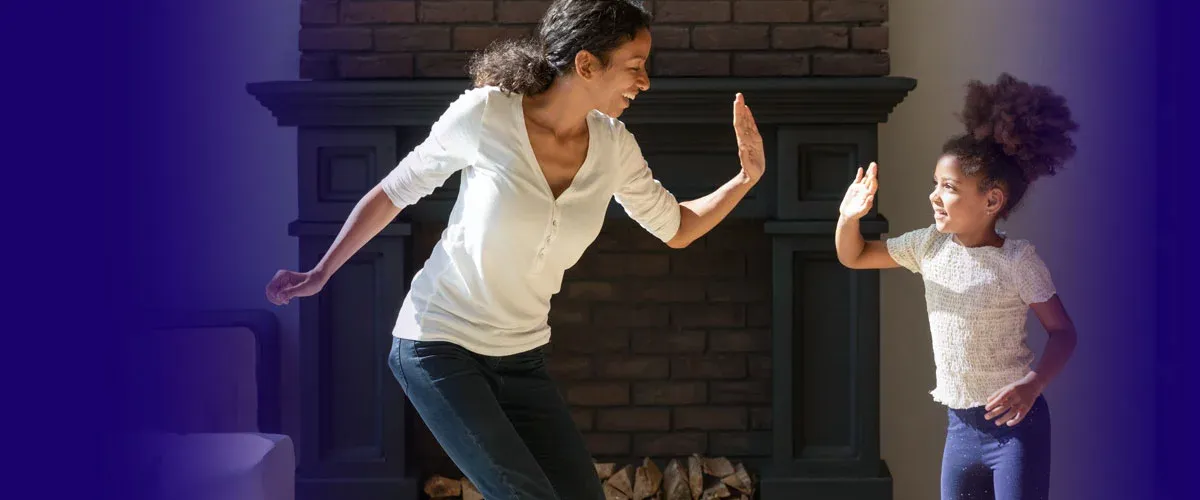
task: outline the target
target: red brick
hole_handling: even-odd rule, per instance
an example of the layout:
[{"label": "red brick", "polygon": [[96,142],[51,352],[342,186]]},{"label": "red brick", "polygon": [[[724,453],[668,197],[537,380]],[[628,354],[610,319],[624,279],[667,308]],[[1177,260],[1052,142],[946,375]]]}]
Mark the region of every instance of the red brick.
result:
[{"label": "red brick", "polygon": [[654,56],[652,70],[654,74],[664,76],[728,76],[730,69],[730,54],[718,52],[704,53],[673,51],[663,51]]},{"label": "red brick", "polygon": [[779,49],[847,48],[849,44],[849,33],[846,27],[840,26],[777,26],[772,32],[771,47]]},{"label": "red brick", "polygon": [[651,28],[654,49],[685,49],[690,47],[690,39],[689,28],[686,26],[664,26],[656,25]]},{"label": "red brick", "polygon": [[597,416],[597,429],[607,431],[664,431],[670,428],[670,413],[668,409],[654,408],[612,408],[608,409],[599,409]]},{"label": "red brick", "polygon": [[644,330],[632,332],[632,352],[650,354],[672,354],[703,353],[706,345],[706,335],[704,331],[688,330]]},{"label": "red brick", "polygon": [[700,380],[723,379],[738,379],[746,377],[746,357],[742,355],[729,355],[718,354],[714,355],[677,357],[671,360],[671,378],[676,379],[696,379]]},{"label": "red brick", "polygon": [[664,381],[656,381],[652,382],[636,382],[633,386],[633,404],[638,405],[676,405],[701,404],[707,402],[707,384],[702,381],[686,382]]},{"label": "red brick", "polygon": [[609,278],[633,276],[638,277],[666,276],[670,270],[670,260],[668,255],[664,254],[642,253],[621,253],[586,253],[573,268],[571,274],[572,278]]},{"label": "red brick", "polygon": [[718,302],[756,302],[769,300],[771,296],[770,282],[765,280],[728,280],[724,281],[710,281],[707,286],[707,300]]},{"label": "red brick", "polygon": [[748,375],[752,378],[758,378],[770,380],[773,376],[772,365],[772,359],[770,355],[752,355],[747,357],[748,369]]},{"label": "red brick", "polygon": [[627,434],[615,433],[584,433],[583,437],[587,448],[590,453],[595,456],[602,456],[625,455],[629,454],[631,437]]},{"label": "red brick", "polygon": [[763,279],[769,289],[771,280],[770,279],[772,266],[770,250],[760,253],[752,253],[747,256],[747,276],[756,279]]},{"label": "red brick", "polygon": [[642,280],[626,283],[623,287],[623,296],[626,300],[636,302],[646,301],[651,302],[701,302],[705,300],[705,287],[703,281],[671,279],[667,280]]},{"label": "red brick", "polygon": [[599,281],[580,281],[568,283],[566,296],[571,299],[584,300],[610,300],[617,297],[617,285],[611,282]]},{"label": "red brick", "polygon": [[851,47],[855,49],[864,50],[885,50],[888,48],[889,34],[889,30],[887,26],[868,26],[866,27],[854,27],[851,31]]},{"label": "red brick", "polygon": [[453,45],[455,50],[476,50],[485,48],[497,40],[504,40],[524,37],[529,35],[533,32],[529,27],[523,26],[461,26],[455,28],[453,36]]},{"label": "red brick", "polygon": [[673,276],[694,277],[739,277],[745,275],[745,254],[741,252],[718,252],[688,249],[674,253],[671,257],[671,272]]},{"label": "red brick", "polygon": [[693,454],[705,454],[707,449],[707,437],[705,433],[699,432],[674,432],[670,433],[655,433],[639,434],[634,436],[634,453],[639,456],[654,456],[658,457],[679,456],[685,456]]},{"label": "red brick", "polygon": [[769,403],[771,399],[770,395],[771,385],[768,380],[754,380],[750,381],[714,381],[710,383],[710,401],[714,403],[729,404],[744,404]]},{"label": "red brick", "polygon": [[747,410],[743,407],[683,407],[674,409],[673,429],[678,430],[746,430],[748,426]]},{"label": "red brick", "polygon": [[581,406],[606,406],[625,405],[629,404],[629,384],[621,382],[590,382],[570,385],[565,388],[566,398],[569,404]]},{"label": "red brick", "polygon": [[824,76],[882,76],[890,73],[890,59],[887,53],[839,53],[837,54],[815,54],[813,61],[813,74]]},{"label": "red brick", "polygon": [[593,409],[571,409],[571,415],[577,427],[580,431],[590,431],[594,426],[594,420],[595,414]]},{"label": "red brick", "polygon": [[743,327],[746,322],[746,316],[742,304],[722,303],[713,304],[673,304],[671,311],[672,325],[685,328],[710,327],[718,328],[727,327]]},{"label": "red brick", "polygon": [[749,408],[750,430],[770,430],[773,426],[773,409],[770,407]]},{"label": "red brick", "polygon": [[416,75],[422,77],[435,77],[456,78],[465,77],[467,73],[466,67],[472,53],[466,52],[431,52],[417,54],[416,63]]},{"label": "red brick", "polygon": [[640,253],[641,254],[630,254],[625,261],[625,268],[627,276],[645,277],[662,276],[669,271],[669,257],[665,255]]},{"label": "red brick", "polygon": [[568,353],[591,354],[604,354],[623,353],[629,351],[629,332],[623,329],[594,327],[587,325],[571,325],[564,327],[554,327],[552,331],[551,343],[554,347],[556,354]]},{"label": "red brick", "polygon": [[299,36],[299,48],[304,51],[317,50],[369,50],[372,46],[371,30],[367,28],[351,28],[340,27],[336,28],[301,28]]},{"label": "red brick", "polygon": [[630,231],[621,237],[625,239],[625,244],[629,250],[637,250],[661,252],[673,252],[674,250],[669,247],[662,241],[644,229],[639,226],[631,226]]},{"label": "red brick", "polygon": [[662,23],[680,22],[684,23],[701,22],[728,22],[731,18],[730,1],[690,1],[668,0],[657,3],[656,8],[655,21]]},{"label": "red brick", "polygon": [[415,2],[407,1],[381,1],[359,2],[341,2],[341,23],[346,24],[386,24],[415,22]]},{"label": "red brick", "polygon": [[594,307],[593,314],[593,323],[599,326],[630,327],[646,327],[665,326],[669,324],[670,316],[670,310],[668,306],[653,304],[621,303],[623,304],[599,304]]},{"label": "red brick", "polygon": [[494,2],[470,0],[471,1],[429,1],[421,2],[418,13],[421,22],[430,23],[488,22],[494,20]]},{"label": "red brick", "polygon": [[771,238],[764,233],[764,220],[746,220],[726,219],[714,228],[700,240],[705,241],[705,249],[715,251],[724,251],[731,250],[749,253],[758,251],[769,260],[771,244]]},{"label": "red brick", "polygon": [[365,54],[363,55],[341,55],[338,60],[339,74],[344,78],[352,79],[357,78],[410,78],[413,74],[413,56],[409,54]]},{"label": "red brick", "polygon": [[497,7],[497,18],[500,22],[507,23],[538,23],[549,7],[550,2],[540,1],[519,1],[500,1]]},{"label": "red brick", "polygon": [[710,448],[709,453],[714,456],[769,456],[772,452],[772,432],[719,432],[710,434]]},{"label": "red brick", "polygon": [[709,50],[742,50],[765,49],[769,46],[768,29],[766,25],[708,25],[694,27],[692,34],[692,45],[694,49]]},{"label": "red brick", "polygon": [[729,353],[736,352],[770,352],[772,342],[771,331],[763,329],[754,329],[752,330],[721,330],[709,332],[709,349],[713,352]]},{"label": "red brick", "polygon": [[771,326],[772,307],[770,303],[754,303],[746,305],[746,326],[754,328],[767,327]]},{"label": "red brick", "polygon": [[737,54],[733,63],[733,73],[737,76],[753,77],[764,76],[804,76],[810,74],[809,63],[809,55],[801,53],[769,52],[767,53],[745,53]]},{"label": "red brick", "polygon": [[[605,228],[599,233],[582,258],[581,262],[593,254],[598,254],[605,251],[620,251],[628,249],[625,242],[624,234],[610,229],[613,224],[611,221],[605,224]],[[578,262],[572,270],[578,269],[579,266]]]},{"label": "red brick", "polygon": [[333,79],[337,78],[337,64],[336,57],[332,54],[302,54],[300,60],[300,78],[304,79],[321,80]]},{"label": "red brick", "polygon": [[593,363],[591,358],[578,356],[557,355],[559,356],[550,356],[547,360],[547,369],[551,376],[557,379],[584,379],[592,377],[593,373]]},{"label": "red brick", "polygon": [[305,0],[301,2],[301,24],[304,26],[328,24],[337,24],[338,20],[338,5],[336,1],[330,0]]},{"label": "red brick", "polygon": [[553,300],[549,312],[549,322],[552,327],[556,327],[566,325],[585,324],[589,322],[589,308],[587,304],[583,302],[572,302],[564,300]]},{"label": "red brick", "polygon": [[598,377],[606,379],[666,379],[669,375],[670,367],[668,358],[641,356],[624,356],[616,358],[607,358],[600,361],[597,366],[596,373]]},{"label": "red brick", "polygon": [[770,1],[744,0],[736,0],[733,5],[733,20],[740,23],[759,22],[779,23],[794,22],[808,22],[810,9],[808,0]]},{"label": "red brick", "polygon": [[814,0],[812,11],[813,22],[880,22],[888,20],[888,0]]},{"label": "red brick", "polygon": [[427,51],[448,50],[450,46],[450,28],[438,26],[406,25],[402,26],[382,28],[376,29],[374,33],[376,51]]}]

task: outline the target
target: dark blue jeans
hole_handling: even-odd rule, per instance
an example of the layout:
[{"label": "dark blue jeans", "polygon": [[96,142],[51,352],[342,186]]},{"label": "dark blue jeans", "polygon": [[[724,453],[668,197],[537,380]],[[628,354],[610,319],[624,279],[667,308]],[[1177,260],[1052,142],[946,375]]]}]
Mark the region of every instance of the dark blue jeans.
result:
[{"label": "dark blue jeans", "polygon": [[505,357],[481,356],[450,342],[429,342],[395,339],[389,357],[389,365],[410,401],[448,455],[488,500],[604,500],[604,495],[590,455],[565,403],[546,370],[544,353],[541,348]]},{"label": "dark blue jeans", "polygon": [[1026,418],[1015,426],[999,426],[983,417],[987,413],[983,407],[949,411],[949,420],[941,474],[941,499],[946,500],[1043,500],[1049,497],[1051,437],[1050,412],[1044,398],[1038,397]]}]

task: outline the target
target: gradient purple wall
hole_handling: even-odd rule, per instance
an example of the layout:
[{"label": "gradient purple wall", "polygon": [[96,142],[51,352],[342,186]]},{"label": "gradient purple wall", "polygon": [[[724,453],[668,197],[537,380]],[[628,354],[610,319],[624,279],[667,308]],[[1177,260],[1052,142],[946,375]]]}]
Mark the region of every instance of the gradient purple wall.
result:
[{"label": "gradient purple wall", "polygon": [[[123,4],[65,1],[46,4],[25,3],[0,10],[0,38],[7,48],[2,84],[6,91],[3,200],[9,229],[4,248],[6,279],[3,377],[9,392],[1,421],[12,444],[2,468],[11,482],[6,498],[109,498],[124,469],[109,436],[144,402],[125,398],[112,374],[122,354],[146,354],[118,348],[146,306],[265,307],[260,289],[275,267],[294,265],[294,245],[283,229],[295,210],[293,132],[279,129],[242,89],[245,82],[294,76],[298,4],[282,1]],[[1196,273],[1191,257],[1195,236],[1189,225],[1197,176],[1189,156],[1197,139],[1194,63],[1196,7],[1173,1],[1158,15],[1157,53],[1123,50],[1120,42],[1097,47],[1092,56],[1112,68],[1095,87],[1155,94],[1157,111],[1114,104],[1109,115],[1088,118],[1122,125],[1145,139],[1114,141],[1111,152],[1093,153],[1101,163],[1063,206],[1081,219],[1080,226],[1047,228],[1043,231],[1106,232],[1110,244],[1060,258],[1076,261],[1059,278],[1088,293],[1153,286],[1152,300],[1098,302],[1095,310],[1071,309],[1075,318],[1102,317],[1124,307],[1154,308],[1115,316],[1121,319],[1081,335],[1081,345],[1092,340],[1095,350],[1081,350],[1060,400],[1055,426],[1076,436],[1055,451],[1056,476],[1080,482],[1081,498],[1130,498],[1126,492],[1145,492],[1155,499],[1185,498],[1198,439],[1187,422],[1195,415]],[[1063,44],[1076,43],[1152,4],[1098,0],[1085,12],[1063,17]],[[1114,278],[1112,269],[1131,259],[1151,259],[1154,275]],[[1127,69],[1148,58],[1157,60],[1157,79]],[[293,312],[280,310],[284,331],[295,331]],[[1146,349],[1150,356],[1129,358],[1130,349]],[[942,22],[987,22],[983,19],[947,19]]]}]

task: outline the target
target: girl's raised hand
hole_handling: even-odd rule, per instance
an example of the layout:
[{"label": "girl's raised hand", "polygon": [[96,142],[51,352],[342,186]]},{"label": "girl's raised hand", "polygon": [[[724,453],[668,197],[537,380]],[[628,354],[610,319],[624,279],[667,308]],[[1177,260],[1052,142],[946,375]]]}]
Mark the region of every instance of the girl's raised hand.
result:
[{"label": "girl's raised hand", "polygon": [[871,162],[865,174],[861,166],[858,170],[855,180],[849,187],[840,206],[840,214],[844,217],[855,220],[860,219],[872,208],[874,196],[878,186],[877,173],[877,163]]}]

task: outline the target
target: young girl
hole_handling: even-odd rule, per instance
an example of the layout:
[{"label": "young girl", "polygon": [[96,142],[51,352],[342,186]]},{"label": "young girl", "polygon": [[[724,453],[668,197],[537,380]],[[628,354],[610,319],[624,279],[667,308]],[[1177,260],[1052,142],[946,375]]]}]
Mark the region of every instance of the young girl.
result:
[{"label": "young girl", "polygon": [[[878,183],[875,163],[864,173],[861,168],[842,201],[835,239],[839,262],[852,269],[906,268],[922,275],[935,357],[937,385],[932,398],[948,407],[949,421],[941,472],[941,499],[1047,499],[1050,469],[1050,414],[1042,392],[1063,368],[1077,343],[1074,328],[1056,292],[1049,272],[1030,242],[1007,238],[996,230],[997,221],[1013,213],[1032,182],[1042,175],[1053,175],[1076,151],[1068,134],[1077,129],[1062,98],[1043,86],[1033,86],[1004,73],[993,86],[970,81],[962,119],[967,131],[948,140],[934,169],[933,190],[929,196],[934,224],[884,241],[863,241],[858,222],[871,208]],[[1041,362],[1031,371],[1034,356],[1025,343],[1027,310],[1032,309],[1050,336]]]}]

